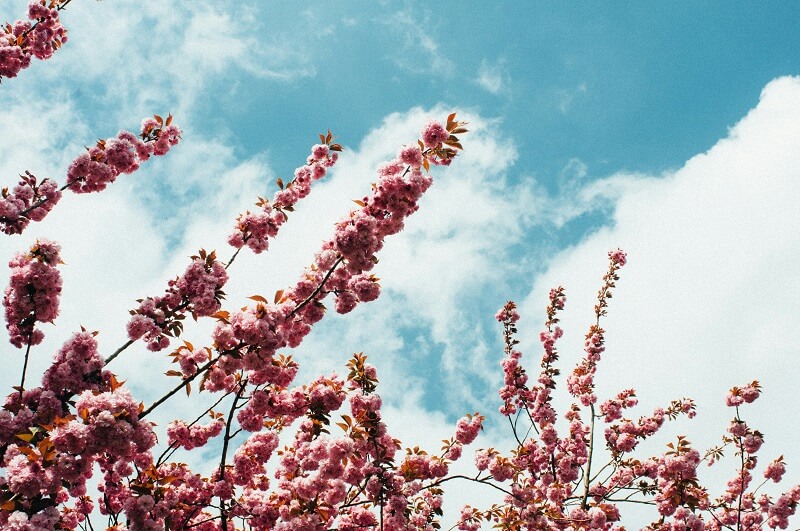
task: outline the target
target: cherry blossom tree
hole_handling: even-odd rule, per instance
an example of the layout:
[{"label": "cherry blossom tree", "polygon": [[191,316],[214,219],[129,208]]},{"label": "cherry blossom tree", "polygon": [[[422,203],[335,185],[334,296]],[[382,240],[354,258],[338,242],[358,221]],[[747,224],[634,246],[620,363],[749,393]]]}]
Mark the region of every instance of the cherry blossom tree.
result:
[{"label": "cherry blossom tree", "polygon": [[[486,448],[476,450],[473,476],[452,471],[490,418],[478,413],[462,416],[441,448],[430,452],[394,438],[384,422],[377,370],[361,352],[344,364],[347,376],[323,375],[306,384],[295,384],[299,361],[281,351],[299,346],[328,311],[325,301],[340,315],[380,297],[381,287],[373,271],[385,239],[400,232],[433,182],[432,167],[451,164],[463,148],[459,137],[469,130],[453,113],[442,122],[433,120],[423,126],[421,138],[398,148],[396,157],[379,166],[373,187],[339,222],[294,285],[238,310],[225,309],[225,288],[239,252],[265,253],[296,206],[335,165],[344,150],[329,131],[321,136],[289,182],[278,180],[276,192],[233,220],[227,261],[214,251],[198,250],[182,274],[168,282],[163,293],[142,297],[130,311],[126,342],[104,358],[92,331],[79,329],[58,350],[42,375],[27,375],[28,361],[45,337],[40,324],[56,322],[63,280],[60,244],[43,239],[13,256],[3,302],[10,342],[24,360],[18,385],[8,392],[0,413],[0,527],[10,530],[283,530],[431,530],[441,528],[443,495],[452,481],[464,481],[502,496],[502,501],[486,507],[463,507],[452,528],[474,530],[487,526],[502,529],[623,529],[626,504],[652,506],[652,529],[786,529],[800,499],[800,484],[773,496],[763,491],[767,482],[780,483],[787,467],[780,456],[759,467],[758,455],[764,436],[745,421],[739,409],[760,396],[758,381],[731,389],[726,402],[735,415],[720,445],[702,453],[681,435],[658,456],[638,456],[637,449],[672,418],[694,416],[695,402],[684,398],[640,417],[627,416],[638,403],[632,388],[602,401],[595,388],[596,369],[606,348],[602,323],[627,256],[620,250],[612,251],[586,338],[584,356],[564,380],[572,404],[560,415],[552,401],[560,378],[558,340],[563,335],[558,316],[566,304],[564,288],[551,290],[541,340],[543,352],[536,379],[530,380],[516,339],[519,314],[511,301],[498,312],[504,347],[498,418],[506,417],[514,443],[510,450]],[[64,193],[101,193],[121,175],[135,172],[143,162],[179,148],[182,133],[170,116],[145,118],[138,134],[124,131],[89,148],[68,166],[63,186],[25,171],[14,188],[4,188],[0,200],[0,227],[10,237],[46,217]],[[48,59],[67,39],[58,15],[71,0],[34,0],[28,7],[28,21],[7,24],[0,38],[0,78],[13,78],[35,58]],[[165,351],[176,367],[168,372],[163,394],[148,404],[137,399],[114,371],[114,361],[138,340],[153,352]],[[205,411],[194,418],[175,418],[166,427],[160,442],[151,415],[179,392],[192,393],[192,383]],[[720,466],[727,452],[735,459],[732,476],[722,494],[712,495],[697,476],[701,464]],[[185,317],[212,320],[216,326],[205,344],[196,346],[181,338]],[[216,457],[209,473],[194,471],[184,462],[186,453],[212,448]]]}]

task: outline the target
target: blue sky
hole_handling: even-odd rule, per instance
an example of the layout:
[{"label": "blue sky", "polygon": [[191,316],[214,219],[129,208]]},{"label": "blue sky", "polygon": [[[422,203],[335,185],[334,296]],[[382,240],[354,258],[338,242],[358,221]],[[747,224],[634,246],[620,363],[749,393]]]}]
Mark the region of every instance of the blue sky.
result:
[{"label": "blue sky", "polygon": [[[246,295],[271,293],[292,283],[351,203],[367,191],[377,164],[414,139],[423,123],[457,110],[475,130],[464,137],[465,152],[448,170],[434,172],[435,185],[404,233],[387,243],[377,270],[385,295],[347,316],[329,316],[296,352],[306,377],[342,367],[351,353],[364,350],[377,365],[386,385],[383,393],[398,436],[410,443],[427,442],[432,450],[453,431],[447,424],[468,411],[496,412],[502,345],[493,314],[509,297],[517,299],[524,313],[521,327],[527,359],[539,361],[535,338],[544,319],[547,289],[562,283],[568,292],[562,369],[577,361],[608,249],[620,246],[631,253],[608,317],[609,350],[600,373],[606,393],[637,385],[645,413],[675,397],[694,396],[702,409],[691,429],[702,448],[715,443],[730,415],[721,405],[726,388],[763,379],[766,396],[752,408],[767,439],[764,461],[783,452],[795,483],[800,477],[800,454],[791,425],[798,422],[796,347],[800,216],[800,79],[800,37],[795,22],[800,9],[792,3],[730,3],[485,2],[432,4],[423,2],[327,2],[323,8],[302,3],[74,1],[63,15],[71,39],[50,61],[38,63],[0,86],[0,178],[5,187],[24,169],[63,182],[68,162],[95,139],[136,127],[145,115],[173,113],[184,130],[184,141],[163,160],[155,160],[100,195],[67,197],[45,222],[0,243],[3,262],[37,236],[52,237],[64,245],[66,283],[62,315],[32,363],[42,371],[52,351],[80,325],[101,330],[101,346],[109,352],[124,340],[124,322],[134,299],[162,291],[165,281],[185,269],[186,257],[202,246],[229,255],[223,240],[237,215],[303,162],[318,133],[330,128],[347,149],[336,171],[301,205],[268,255],[237,259],[230,286],[229,308],[243,306]],[[151,375],[166,370],[165,359],[134,346],[116,368],[145,401],[166,384]],[[479,445],[503,445],[508,435],[495,415]],[[23,2],[0,4],[0,21],[23,16]],[[210,325],[201,323],[186,339],[201,345]],[[19,354],[7,346],[6,363],[20,365]],[[177,402],[175,408],[190,411],[197,404]],[[420,432],[421,417],[435,427]],[[0,376],[6,387],[17,377]]]}]

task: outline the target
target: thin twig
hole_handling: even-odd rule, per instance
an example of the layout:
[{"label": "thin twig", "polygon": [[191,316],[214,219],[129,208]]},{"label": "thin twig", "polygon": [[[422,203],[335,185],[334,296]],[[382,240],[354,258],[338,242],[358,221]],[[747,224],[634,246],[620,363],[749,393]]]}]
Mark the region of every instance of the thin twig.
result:
[{"label": "thin twig", "polygon": [[142,419],[150,413],[157,407],[168,399],[186,386],[198,376],[206,371],[218,361],[221,356],[220,354],[198,369],[196,373],[182,381],[181,383],[159,399],[141,413],[138,418]]},{"label": "thin twig", "polygon": [[225,266],[224,266],[226,270],[228,269],[238,255],[242,248],[238,248],[234,253]]},{"label": "thin twig", "polygon": [[104,365],[108,365],[112,361],[123,351],[133,344],[135,340],[129,340],[120,347],[113,353],[109,357],[104,360]]},{"label": "thin twig", "polygon": [[423,488],[428,489],[439,486],[447,481],[454,479],[462,479],[483,484],[496,489],[518,500],[523,501],[517,496],[511,492],[489,481],[485,478],[481,479],[458,474],[438,480]]}]

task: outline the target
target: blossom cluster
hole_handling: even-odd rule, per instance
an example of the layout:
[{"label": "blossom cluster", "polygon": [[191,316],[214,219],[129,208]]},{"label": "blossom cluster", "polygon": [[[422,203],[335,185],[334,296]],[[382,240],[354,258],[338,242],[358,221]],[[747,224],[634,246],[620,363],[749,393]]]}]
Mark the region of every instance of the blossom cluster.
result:
[{"label": "blossom cluster", "polygon": [[[7,397],[0,413],[0,462],[5,469],[5,475],[0,481],[0,525],[5,529],[76,529],[92,510],[93,502],[86,496],[87,482],[93,475],[93,468],[97,465],[109,481],[119,481],[121,475],[130,475],[133,465],[146,467],[151,460],[150,451],[156,441],[152,425],[139,419],[140,405],[109,371],[103,369],[103,359],[99,356],[94,333],[82,331],[68,340],[57,353],[51,366],[43,376],[41,386],[17,391]],[[77,501],[71,508],[64,503],[72,497]]]},{"label": "blossom cluster", "polygon": [[169,281],[164,295],[151,297],[139,300],[139,307],[130,311],[132,317],[127,326],[128,336],[132,341],[144,338],[150,351],[159,351],[169,347],[170,337],[180,335],[182,328],[182,319],[188,314],[197,317],[214,315],[221,307],[221,301],[224,297],[223,288],[228,279],[225,266],[217,260],[215,252],[208,253],[201,249],[197,255],[191,257],[192,261],[182,275]]},{"label": "blossom cluster", "polygon": [[164,120],[159,116],[144,119],[139,137],[128,131],[121,131],[115,138],[99,141],[85,153],[79,156],[70,164],[67,174],[67,184],[70,190],[76,193],[85,193],[102,191],[121,174],[128,174],[137,170],[141,163],[149,159],[151,155],[165,155],[180,139],[180,129],[172,123],[172,116]]},{"label": "blossom cluster", "polygon": [[332,134],[328,132],[327,136],[320,135],[320,140],[324,143],[313,146],[306,164],[296,169],[292,180],[286,186],[279,178],[278,183],[281,189],[274,194],[272,202],[260,198],[257,205],[261,209],[254,213],[248,211],[237,218],[235,231],[228,237],[228,243],[238,249],[246,246],[258,254],[268,249],[269,239],[274,238],[287,218],[286,212],[291,212],[299,200],[310,194],[312,183],[323,178],[331,167],[337,162],[341,146],[333,142]]},{"label": "blossom cluster", "polygon": [[32,57],[43,60],[49,59],[60,46],[67,41],[67,32],[59,20],[59,10],[66,2],[62,0],[34,0],[29,3],[28,10],[28,18],[34,23],[27,21],[17,21],[12,24],[7,23],[0,33],[0,79],[16,77],[20,71],[30,65]]},{"label": "blossom cluster", "polygon": [[52,323],[59,314],[59,301],[62,285],[62,279],[57,267],[61,262],[59,244],[46,240],[38,240],[27,253],[19,253],[8,263],[11,269],[9,284],[4,293],[3,302],[5,309],[6,326],[12,344],[18,348],[40,344],[45,334],[34,326],[37,322]]},{"label": "blossom cluster", "polygon": [[7,234],[21,234],[31,221],[41,221],[57,203],[62,194],[56,182],[46,177],[39,182],[35,176],[27,171],[20,179],[19,183],[10,191],[6,188],[2,188],[0,200],[0,230]]}]

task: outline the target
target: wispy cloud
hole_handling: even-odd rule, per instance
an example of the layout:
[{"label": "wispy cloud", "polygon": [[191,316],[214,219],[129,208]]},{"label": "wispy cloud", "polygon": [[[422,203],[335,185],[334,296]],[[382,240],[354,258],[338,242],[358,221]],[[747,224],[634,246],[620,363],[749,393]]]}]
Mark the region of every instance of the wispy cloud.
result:
[{"label": "wispy cloud", "polygon": [[510,88],[509,85],[511,81],[510,74],[507,69],[505,58],[501,58],[491,64],[487,59],[483,59],[479,68],[477,77],[475,81],[480,87],[494,95],[507,94]]},{"label": "wispy cloud", "polygon": [[425,16],[422,21],[407,12],[397,12],[385,22],[392,31],[402,39],[402,46],[391,52],[391,57],[397,66],[411,73],[448,77],[454,74],[455,65],[440,49],[439,43],[426,28],[435,28]]},{"label": "wispy cloud", "polygon": [[555,91],[556,106],[562,114],[567,114],[570,110],[577,99],[588,92],[588,86],[584,81],[573,88],[565,89],[559,89]]}]

